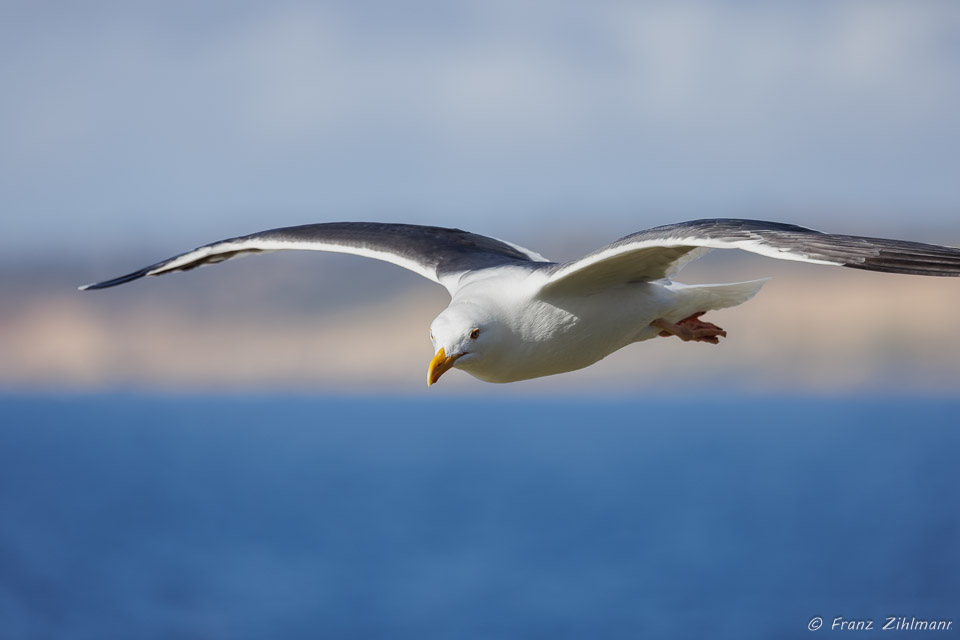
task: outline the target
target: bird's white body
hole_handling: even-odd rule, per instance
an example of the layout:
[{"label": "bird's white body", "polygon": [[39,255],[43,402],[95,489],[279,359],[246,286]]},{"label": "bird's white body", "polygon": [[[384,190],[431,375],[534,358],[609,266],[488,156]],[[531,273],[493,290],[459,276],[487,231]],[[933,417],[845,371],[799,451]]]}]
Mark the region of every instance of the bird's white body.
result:
[{"label": "bird's white body", "polygon": [[[664,279],[654,282],[633,282],[586,292],[543,291],[544,279],[540,272],[519,273],[509,270],[494,274],[486,274],[457,288],[448,307],[433,323],[431,333],[435,349],[444,349],[446,353],[466,353],[452,365],[485,382],[504,383],[568,372],[589,366],[627,345],[655,337],[661,332],[650,324],[658,319],[676,322],[695,313],[719,309],[741,304],[757,293],[766,280],[732,284],[690,286]],[[476,341],[463,340],[473,326],[485,328]]]}]

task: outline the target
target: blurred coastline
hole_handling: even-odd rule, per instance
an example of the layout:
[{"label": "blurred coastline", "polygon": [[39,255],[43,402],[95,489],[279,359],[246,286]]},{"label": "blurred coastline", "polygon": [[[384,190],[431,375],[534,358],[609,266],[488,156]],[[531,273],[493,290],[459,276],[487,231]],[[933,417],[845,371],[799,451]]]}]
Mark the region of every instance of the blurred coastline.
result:
[{"label": "blurred coastline", "polygon": [[102,391],[132,389],[198,393],[227,390],[382,393],[549,394],[558,393],[629,394],[683,390],[690,393],[861,393],[955,394],[960,387],[960,345],[954,329],[960,306],[954,280],[868,273],[716,252],[687,268],[678,280],[692,283],[734,281],[773,276],[757,297],[740,307],[710,314],[731,335],[717,347],[657,339],[629,347],[582,371],[506,386],[488,385],[459,372],[444,377],[443,384],[427,391],[423,379],[431,353],[426,329],[449,299],[441,287],[397,268],[359,258],[313,254],[262,256],[183,274],[147,279],[110,290],[79,293],[76,284],[125,272],[140,263],[19,273],[0,284],[0,389],[11,391]]}]

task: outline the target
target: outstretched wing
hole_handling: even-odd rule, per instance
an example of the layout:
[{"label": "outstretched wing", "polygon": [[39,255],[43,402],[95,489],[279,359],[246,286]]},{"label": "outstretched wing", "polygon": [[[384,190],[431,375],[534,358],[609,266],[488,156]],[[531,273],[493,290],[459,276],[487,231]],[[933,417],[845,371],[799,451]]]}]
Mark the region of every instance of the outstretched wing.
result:
[{"label": "outstretched wing", "polygon": [[117,278],[80,287],[81,290],[108,288],[148,276],[188,270],[204,265],[217,263],[240,256],[280,250],[310,250],[353,254],[381,260],[401,266],[450,289],[455,287],[460,275],[466,272],[508,264],[546,261],[542,256],[512,244],[457,229],[401,224],[354,222],[312,224],[275,229],[215,242]]},{"label": "outstretched wing", "polygon": [[547,279],[543,289],[604,287],[623,282],[656,280],[672,276],[685,263],[712,249],[740,249],[774,258],[884,272],[937,276],[960,276],[960,249],[921,243],[825,233],[794,225],[754,220],[730,219],[706,219],[658,227],[626,236],[577,260],[557,265]]}]

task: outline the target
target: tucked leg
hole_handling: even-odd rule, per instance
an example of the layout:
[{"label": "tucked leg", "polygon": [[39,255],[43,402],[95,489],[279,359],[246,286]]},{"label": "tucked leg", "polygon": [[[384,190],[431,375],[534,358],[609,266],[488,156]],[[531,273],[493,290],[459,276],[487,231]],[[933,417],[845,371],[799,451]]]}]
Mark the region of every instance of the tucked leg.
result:
[{"label": "tucked leg", "polygon": [[676,336],[685,341],[700,341],[715,344],[719,344],[719,338],[728,336],[725,331],[712,323],[704,322],[699,319],[706,312],[698,312],[676,323],[669,322],[661,318],[651,323],[653,327],[661,329],[660,336],[667,337]]}]

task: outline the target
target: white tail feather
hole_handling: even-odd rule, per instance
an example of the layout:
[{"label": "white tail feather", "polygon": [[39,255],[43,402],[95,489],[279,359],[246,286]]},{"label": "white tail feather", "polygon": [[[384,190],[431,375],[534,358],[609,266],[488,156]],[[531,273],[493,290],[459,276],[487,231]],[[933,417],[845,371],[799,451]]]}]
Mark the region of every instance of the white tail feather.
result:
[{"label": "white tail feather", "polygon": [[700,311],[708,311],[722,309],[737,306],[747,301],[757,294],[762,287],[770,278],[765,278],[757,280],[725,284],[689,285],[673,283],[668,287],[675,291],[679,296],[680,303],[673,312],[669,320],[674,322]]}]

